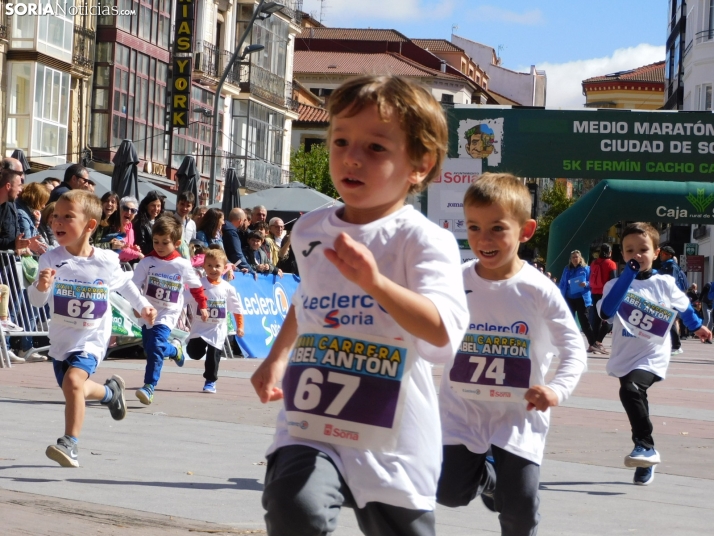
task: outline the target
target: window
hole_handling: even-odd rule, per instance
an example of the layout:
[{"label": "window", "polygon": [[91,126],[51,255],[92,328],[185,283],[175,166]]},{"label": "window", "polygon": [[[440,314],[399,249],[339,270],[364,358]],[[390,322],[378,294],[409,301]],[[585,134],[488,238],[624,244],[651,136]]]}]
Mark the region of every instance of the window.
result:
[{"label": "window", "polygon": [[66,161],[67,128],[68,122],[70,77],[68,73],[64,73],[37,63],[35,86],[35,108],[33,116],[32,156],[48,155],[51,160],[59,159]]},{"label": "window", "polygon": [[[72,48],[74,25],[73,16],[66,10],[74,4],[73,0],[57,0],[57,4],[64,7],[61,9],[55,9],[55,16],[43,16],[37,17],[38,21],[38,41],[44,43],[68,53],[72,53]],[[39,4],[55,4],[55,0],[40,0]]]},{"label": "window", "polygon": [[712,103],[713,95],[713,84],[706,84],[701,86],[700,99],[700,105],[699,109],[703,111],[712,111],[713,107],[712,108],[713,102]]},{"label": "window", "polygon": [[[32,84],[31,77],[32,67],[31,63],[8,62],[10,73],[10,84],[7,101],[7,108],[8,112],[6,142],[8,148],[20,148],[25,150],[29,149],[30,119],[32,96]],[[23,17],[14,17],[18,19]]]},{"label": "window", "polygon": [[[286,64],[289,24],[278,17],[274,16],[264,20],[256,20],[252,29],[250,44],[262,44],[265,48],[261,51],[250,55],[251,63],[260,67],[281,78],[286,78]],[[253,6],[242,5],[239,14],[237,37],[243,30],[253,13]]]},{"label": "window", "polygon": [[238,171],[241,175],[270,184],[279,184],[281,179],[282,152],[285,116],[267,107],[252,101],[242,100],[234,100],[233,105],[233,153],[243,157],[246,164],[245,169]]}]

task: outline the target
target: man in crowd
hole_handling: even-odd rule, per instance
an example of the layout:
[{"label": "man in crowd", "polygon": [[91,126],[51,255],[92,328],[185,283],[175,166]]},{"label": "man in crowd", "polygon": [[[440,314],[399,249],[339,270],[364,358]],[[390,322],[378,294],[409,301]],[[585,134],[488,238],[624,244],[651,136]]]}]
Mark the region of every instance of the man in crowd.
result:
[{"label": "man in crowd", "polygon": [[[89,180],[89,172],[85,167],[79,164],[73,164],[67,168],[64,175],[64,181],[51,192],[49,202],[56,202],[62,194],[73,189],[85,189],[93,192],[94,182]],[[91,189],[86,186],[88,182],[91,182]]]},{"label": "man in crowd", "polygon": [[234,264],[240,271],[253,273],[254,271],[244,256],[242,246],[247,243],[246,238],[249,222],[244,211],[240,208],[234,208],[230,212],[222,228],[222,239],[225,253],[230,263]]},{"label": "man in crowd", "polygon": [[45,185],[48,189],[50,192],[56,188],[57,187],[58,187],[61,182],[59,178],[53,177],[48,177],[43,180],[41,184]]},{"label": "man in crowd", "polygon": [[275,243],[278,248],[280,248],[282,244],[283,234],[285,226],[283,220],[277,217],[275,217],[270,219],[269,226],[269,236]]},{"label": "man in crowd", "polygon": [[251,217],[250,222],[250,229],[253,230],[256,224],[260,222],[266,222],[267,218],[267,208],[261,205],[259,205],[253,208]]}]

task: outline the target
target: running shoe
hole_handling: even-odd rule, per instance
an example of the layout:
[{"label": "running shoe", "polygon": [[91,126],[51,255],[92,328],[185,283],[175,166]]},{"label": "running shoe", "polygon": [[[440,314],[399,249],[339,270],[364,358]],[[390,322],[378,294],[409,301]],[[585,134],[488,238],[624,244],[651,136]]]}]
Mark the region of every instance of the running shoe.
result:
[{"label": "running shoe", "polygon": [[637,485],[647,486],[653,481],[655,472],[655,466],[648,467],[640,467],[636,468],[634,477],[633,482]]},{"label": "running shoe", "polygon": [[79,467],[78,456],[78,447],[76,442],[72,441],[67,435],[59,438],[56,445],[50,445],[46,450],[47,457],[56,462],[63,467]]},{"label": "running shoe", "polygon": [[176,348],[177,352],[176,356],[172,358],[176,361],[177,366],[183,367],[185,361],[183,347],[181,343],[178,339],[175,339],[170,342]]},{"label": "running shoe", "polygon": [[639,443],[636,443],[636,445],[632,452],[627,456],[625,458],[624,462],[626,467],[639,467],[643,468],[652,466],[660,463],[660,454],[653,448],[646,448]]},{"label": "running shoe", "polygon": [[125,395],[125,382],[119,375],[113,375],[110,379],[106,380],[105,385],[109,387],[113,394],[112,399],[106,403],[109,409],[111,415],[114,420],[121,420],[125,418],[126,414]]},{"label": "running shoe", "polygon": [[142,388],[138,389],[135,393],[140,402],[145,405],[149,405],[153,402],[154,392],[154,386],[150,384],[145,384]]},{"label": "running shoe", "polygon": [[203,388],[203,392],[215,394],[216,392],[216,383],[214,382],[206,382]]}]

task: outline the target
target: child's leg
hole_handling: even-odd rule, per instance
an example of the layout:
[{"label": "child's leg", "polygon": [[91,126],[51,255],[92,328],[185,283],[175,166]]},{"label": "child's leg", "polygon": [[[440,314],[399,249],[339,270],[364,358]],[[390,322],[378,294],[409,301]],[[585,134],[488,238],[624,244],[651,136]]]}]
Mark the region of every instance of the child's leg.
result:
[{"label": "child's leg", "polygon": [[619,378],[621,387],[619,393],[620,399],[629,419],[631,425],[633,442],[638,443],[646,449],[654,448],[654,440],[652,436],[653,427],[649,415],[647,390],[652,384],[662,379],[652,373],[639,369],[635,369],[625,376]]},{"label": "child's leg", "polygon": [[539,497],[538,493],[540,472],[540,466],[530,461],[508,452],[496,446],[491,446],[495,462],[498,477],[494,496],[496,509],[499,513],[499,520],[503,536],[536,536],[540,517],[538,512],[539,506]]},{"label": "child's leg", "polygon": [[295,445],[281,448],[269,456],[262,502],[266,511],[265,518],[268,534],[272,536],[319,536],[330,534],[336,530],[337,518],[344,503],[353,499],[344,480],[329,456],[313,448],[299,445]]},{"label": "child's leg", "polygon": [[168,358],[175,357],[177,352],[175,347],[167,342],[171,331],[168,326],[161,324],[156,324],[150,328],[142,327],[142,337],[147,360],[144,383],[156,386],[159,380],[163,364],[163,359]]},{"label": "child's leg", "polygon": [[470,451],[463,445],[443,445],[443,456],[442,469],[437,488],[437,502],[448,507],[455,507],[467,505],[485,490],[493,487],[494,480],[486,462],[487,453],[477,454]]},{"label": "child's leg", "polygon": [[70,367],[65,374],[62,389],[66,400],[65,417],[65,434],[75,438],[79,438],[85,415],[85,400],[103,400],[105,393],[104,386],[91,381],[87,372],[78,368]]},{"label": "child's leg", "polygon": [[207,382],[216,382],[218,378],[217,376],[222,354],[222,350],[216,348],[209,344],[208,345],[206,357],[204,377]]},{"label": "child's leg", "polygon": [[371,502],[361,509],[355,508],[355,512],[360,528],[365,535],[396,536],[435,536],[435,517],[433,511],[414,510],[376,502]]},{"label": "child's leg", "polygon": [[8,309],[10,289],[7,285],[0,284],[0,320],[7,320],[9,315],[9,311]]},{"label": "child's leg", "polygon": [[189,340],[186,347],[186,351],[190,358],[194,360],[200,360],[206,353],[206,349],[208,345],[201,337],[197,337]]}]

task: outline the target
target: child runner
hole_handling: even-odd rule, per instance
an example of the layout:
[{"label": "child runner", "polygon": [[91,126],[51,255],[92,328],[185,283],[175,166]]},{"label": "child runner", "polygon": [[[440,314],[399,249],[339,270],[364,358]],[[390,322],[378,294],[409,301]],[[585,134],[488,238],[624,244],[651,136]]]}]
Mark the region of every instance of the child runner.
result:
[{"label": "child runner", "polygon": [[653,426],[650,420],[647,391],[654,383],[664,379],[670,359],[670,328],[678,312],[685,325],[704,342],[711,340],[712,335],[694,311],[687,296],[678,288],[674,277],[652,271],[652,264],[659,252],[659,232],[649,224],[638,222],[627,225],[622,236],[622,250],[626,266],[620,277],[605,284],[602,301],[598,304],[598,312],[603,319],[614,323],[612,351],[606,367],[607,373],[620,379],[620,399],[630,421],[635,449],[624,459],[625,467],[635,467],[634,484],[648,485],[653,481],[656,464],[661,461],[652,436]]},{"label": "child runner", "polygon": [[[346,82],[330,96],[330,174],[345,206],[320,209],[302,216],[294,226],[293,240],[302,279],[271,352],[251,380],[262,402],[285,398],[268,461],[263,501],[269,535],[314,535],[334,532],[341,506],[353,507],[363,533],[372,535],[433,535],[436,485],[440,468],[440,433],[438,409],[430,362],[444,363],[454,354],[466,328],[467,309],[459,269],[459,251],[453,235],[432,223],[404,202],[408,193],[420,190],[439,174],[446,148],[447,130],[444,114],[435,99],[418,84],[393,76],[365,76]],[[282,389],[275,387],[282,378]]]},{"label": "child runner", "polygon": [[63,194],[56,203],[53,216],[52,229],[60,246],[40,256],[38,281],[28,288],[29,301],[36,307],[42,307],[49,301],[52,321],[49,328],[50,349],[55,375],[65,397],[65,434],[46,450],[46,455],[64,467],[78,467],[78,440],[84,419],[86,400],[98,400],[109,408],[112,418],[122,420],[126,414],[124,395],[125,384],[121,377],[114,375],[102,386],[89,379],[105,355],[111,333],[112,319],[109,291],[119,291],[150,325],[157,313],[131,281],[130,274],[121,269],[118,257],[114,252],[92,247],[89,241],[103,214],[100,199],[86,191],[74,189]]},{"label": "child runner", "polygon": [[236,293],[235,288],[222,278],[228,264],[228,260],[225,253],[222,249],[211,246],[205,251],[203,267],[206,274],[201,280],[207,300],[208,318],[205,322],[201,317],[195,317],[191,327],[186,350],[191,359],[200,359],[206,355],[204,376],[205,380],[203,392],[216,393],[217,375],[222,353],[222,349],[227,335],[227,313],[234,314],[237,326],[237,336],[244,337],[242,308],[240,300]]},{"label": "child runner", "polygon": [[[528,188],[513,175],[486,173],[468,188],[463,200],[469,245],[477,259],[462,265],[464,285],[470,313],[470,328],[455,358],[445,367],[439,394],[443,436],[443,465],[437,493],[437,502],[451,507],[464,506],[480,494],[487,508],[498,512],[503,535],[536,535],[539,520],[538,497],[540,469],[550,418],[549,408],[558,405],[572,393],[586,364],[585,345],[567,304],[556,286],[538,270],[517,257],[519,246],[533,236],[537,223],[531,219],[531,198]],[[545,378],[554,354],[558,354],[559,363],[554,377],[546,383]]]},{"label": "child runner", "polygon": [[145,405],[150,405],[153,401],[155,388],[159,380],[164,359],[174,359],[179,367],[183,367],[184,359],[182,346],[179,340],[168,341],[172,332],[184,307],[183,291],[186,285],[198,304],[200,317],[205,321],[208,317],[206,299],[200,279],[189,261],[183,258],[176,249],[180,245],[183,229],[178,218],[170,213],[158,218],[152,228],[153,251],[138,263],[134,271],[133,281],[157,309],[156,321],[152,327],[142,326],[142,336],[144,349],[147,359],[144,382],[144,386],[136,391],[137,398]]}]

